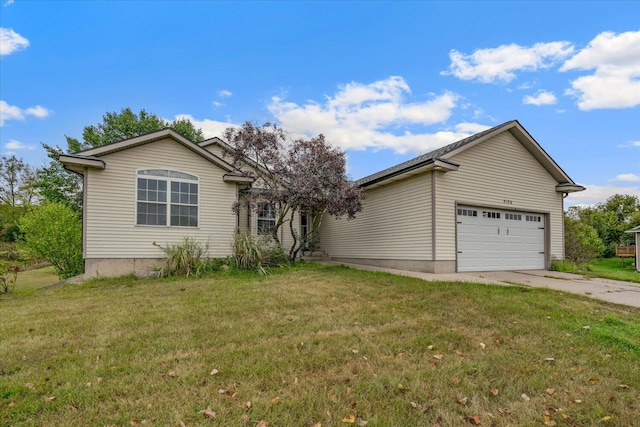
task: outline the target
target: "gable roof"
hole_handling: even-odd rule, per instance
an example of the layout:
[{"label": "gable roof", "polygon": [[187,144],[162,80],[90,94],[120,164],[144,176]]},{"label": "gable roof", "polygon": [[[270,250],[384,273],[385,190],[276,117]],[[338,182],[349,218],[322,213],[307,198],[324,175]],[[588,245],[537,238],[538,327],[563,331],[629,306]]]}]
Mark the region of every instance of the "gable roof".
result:
[{"label": "gable roof", "polygon": [[[457,170],[458,165],[449,159],[463,151],[487,140],[503,132],[509,131],[540,163],[556,180],[559,184],[558,188],[568,192],[585,190],[583,186],[576,185],[573,181],[522,126],[517,120],[512,120],[499,125],[419,156],[405,162],[368,176],[355,182],[362,187],[369,187],[387,180],[428,170]],[[442,165],[438,168],[439,161],[456,167],[453,169],[448,169]]]},{"label": "gable roof", "polygon": [[174,129],[166,128],[161,130],[123,140],[84,150],[71,154],[64,154],[59,156],[59,160],[68,168],[77,172],[85,167],[104,169],[105,163],[100,157],[117,152],[140,146],[163,139],[171,139],[217,166],[237,178],[246,177],[242,172],[221,158],[179,134]]}]

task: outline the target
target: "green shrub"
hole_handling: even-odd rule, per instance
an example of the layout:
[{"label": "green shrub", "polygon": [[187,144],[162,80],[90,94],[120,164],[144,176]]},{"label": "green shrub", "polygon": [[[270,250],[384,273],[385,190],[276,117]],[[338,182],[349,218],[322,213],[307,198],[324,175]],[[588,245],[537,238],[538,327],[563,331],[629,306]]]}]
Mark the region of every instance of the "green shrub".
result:
[{"label": "green shrub", "polygon": [[0,262],[0,293],[10,293],[14,290],[17,279],[17,275],[20,269],[16,266],[8,266]]},{"label": "green shrub", "polygon": [[215,267],[215,264],[209,262],[208,255],[210,245],[209,241],[203,244],[199,242],[193,237],[186,235],[181,243],[169,243],[163,246],[155,243],[154,244],[162,249],[166,256],[164,264],[159,271],[160,277],[166,277],[183,275],[190,276],[199,276]]},{"label": "green shrub", "polygon": [[20,218],[19,223],[20,229],[24,234],[23,240],[26,251],[32,255],[40,258],[52,264],[58,276],[64,279],[83,273],[82,234],[82,226],[81,219],[77,212],[66,205],[59,203],[50,203],[34,207],[27,213]]},{"label": "green shrub", "polygon": [[234,233],[232,245],[233,259],[233,263],[236,268],[244,270],[254,270],[261,274],[266,274],[266,267],[278,266],[286,263],[288,258],[282,246],[274,242],[270,236],[252,234],[245,231],[238,231]]}]

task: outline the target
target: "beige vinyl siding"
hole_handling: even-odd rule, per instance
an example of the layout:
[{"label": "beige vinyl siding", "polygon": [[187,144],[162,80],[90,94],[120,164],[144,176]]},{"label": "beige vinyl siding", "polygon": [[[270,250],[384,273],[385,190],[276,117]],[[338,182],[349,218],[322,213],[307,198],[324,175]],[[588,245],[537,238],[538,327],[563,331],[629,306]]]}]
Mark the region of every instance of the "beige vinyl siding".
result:
[{"label": "beige vinyl siding", "polygon": [[555,191],[556,181],[544,168],[510,132],[504,132],[490,139],[470,148],[448,159],[461,165],[458,171],[444,174],[437,174],[435,183],[436,205],[435,227],[436,233],[436,260],[456,260],[456,202],[468,205],[488,205],[521,211],[530,210],[549,213],[546,226],[550,228],[550,241],[551,259],[563,258],[563,203],[562,194]]},{"label": "beige vinyl siding", "polygon": [[[101,157],[106,163],[106,170],[88,170],[88,182],[91,190],[86,197],[86,258],[162,258],[163,253],[153,242],[160,244],[179,241],[185,236],[194,236],[202,242],[210,240],[212,257],[222,257],[229,254],[231,237],[237,221],[232,209],[237,193],[235,184],[222,182],[223,170],[171,139],[165,139]],[[136,187],[137,171],[141,169],[169,169],[188,173],[199,177],[199,222],[197,227],[136,226]]]},{"label": "beige vinyl siding", "polygon": [[229,159],[225,159],[222,147],[216,144],[211,144],[204,147],[203,146],[204,149],[225,160],[229,161]]},{"label": "beige vinyl siding", "polygon": [[[284,224],[283,222],[278,233],[278,237],[282,245],[287,253],[290,248],[293,242],[293,238],[291,234],[289,222],[290,212],[286,216]],[[253,209],[250,213],[249,221],[252,234],[256,234],[258,229],[257,225],[258,213]],[[294,228],[299,234],[300,226],[299,213],[295,212],[293,222]]]},{"label": "beige vinyl siding", "polygon": [[320,249],[332,257],[401,260],[431,260],[432,247],[431,228],[431,173],[426,173],[418,176],[376,188],[366,192],[366,198],[363,203],[363,211],[357,214],[355,219],[349,221],[345,218],[337,219],[325,214],[320,229]]}]

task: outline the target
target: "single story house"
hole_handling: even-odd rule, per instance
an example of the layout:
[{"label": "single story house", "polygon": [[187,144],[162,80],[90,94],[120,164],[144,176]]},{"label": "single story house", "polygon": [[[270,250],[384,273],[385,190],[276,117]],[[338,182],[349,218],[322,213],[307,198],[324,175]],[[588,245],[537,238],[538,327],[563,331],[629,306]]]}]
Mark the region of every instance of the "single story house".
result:
[{"label": "single story house", "polygon": [[639,253],[638,249],[640,246],[640,226],[637,226],[625,232],[630,233],[634,233],[635,237],[635,244],[636,248],[635,263],[636,269],[639,273],[640,271],[640,251]]},{"label": "single story house", "polygon": [[[563,199],[569,192],[582,191],[515,119],[362,179],[358,183],[367,193],[362,210],[354,220],[322,218],[320,229],[320,249],[328,258],[341,261],[438,273],[464,271],[546,269],[552,260],[564,258],[563,231]],[[215,138],[196,144],[169,129],[59,157],[66,168],[84,176],[83,239],[85,274],[89,277],[139,273],[158,266],[164,253],[154,244],[180,241],[186,234],[211,244],[210,257],[222,257],[230,254],[232,233],[238,226],[255,232],[267,230],[274,217],[273,206],[265,202],[256,213],[243,210],[233,213],[231,207],[254,182],[253,178],[224,160],[224,142]],[[295,218],[297,230],[309,229],[302,216]],[[285,245],[289,242],[288,227],[284,227],[281,239]]]}]

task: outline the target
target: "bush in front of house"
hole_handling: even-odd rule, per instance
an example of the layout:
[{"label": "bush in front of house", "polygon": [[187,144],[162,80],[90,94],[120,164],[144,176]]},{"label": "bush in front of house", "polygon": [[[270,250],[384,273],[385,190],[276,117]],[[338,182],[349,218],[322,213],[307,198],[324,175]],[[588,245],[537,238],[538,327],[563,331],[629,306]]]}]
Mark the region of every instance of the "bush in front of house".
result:
[{"label": "bush in front of house", "polygon": [[251,270],[263,274],[267,273],[265,268],[279,266],[287,263],[288,257],[281,245],[273,241],[269,235],[257,235],[244,231],[235,231],[232,243],[232,258],[234,267],[243,270]]},{"label": "bush in front of house", "polygon": [[208,255],[210,246],[210,242],[203,243],[199,242],[193,237],[186,235],[180,243],[168,243],[163,246],[154,242],[154,244],[162,249],[166,256],[164,264],[159,271],[160,277],[166,277],[183,275],[187,276],[199,276],[212,269],[214,265],[209,262]]},{"label": "bush in front of house", "polygon": [[80,215],[67,205],[60,203],[49,203],[33,207],[19,219],[20,230],[24,233],[23,246],[30,255],[40,258],[53,265],[57,274],[62,280],[83,273],[82,234],[82,225]]}]

